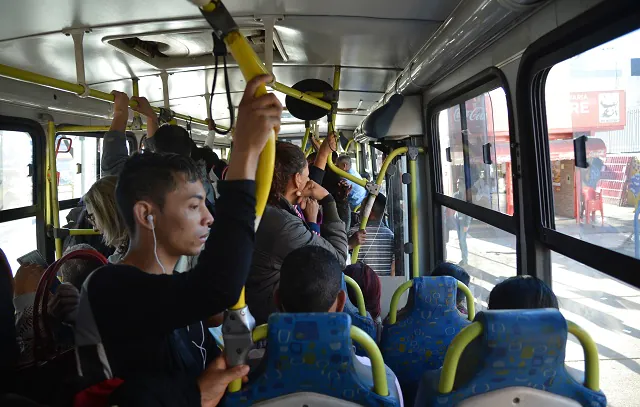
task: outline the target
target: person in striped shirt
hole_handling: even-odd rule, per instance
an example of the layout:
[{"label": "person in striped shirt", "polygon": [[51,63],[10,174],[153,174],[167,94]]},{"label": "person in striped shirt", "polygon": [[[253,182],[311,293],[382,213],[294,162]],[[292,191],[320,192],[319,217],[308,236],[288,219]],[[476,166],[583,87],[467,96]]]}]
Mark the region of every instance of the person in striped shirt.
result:
[{"label": "person in striped shirt", "polygon": [[395,276],[395,266],[394,233],[383,223],[386,204],[386,197],[380,193],[376,198],[367,223],[366,229],[361,231],[356,228],[350,230],[349,247],[351,249],[359,244],[361,246],[359,252],[358,261],[364,263],[369,266],[380,276]]}]

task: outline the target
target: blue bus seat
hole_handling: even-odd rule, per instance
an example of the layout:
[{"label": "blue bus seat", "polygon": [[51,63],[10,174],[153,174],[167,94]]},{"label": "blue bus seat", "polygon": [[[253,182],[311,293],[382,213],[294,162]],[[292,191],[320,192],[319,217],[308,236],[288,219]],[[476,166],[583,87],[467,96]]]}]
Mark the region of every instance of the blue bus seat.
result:
[{"label": "blue bus seat", "polygon": [[243,386],[239,392],[228,393],[223,400],[223,406],[246,406],[300,393],[312,393],[332,397],[338,404],[340,400],[365,406],[399,406],[399,397],[395,384],[395,375],[387,368],[387,384],[389,391],[389,396],[380,396],[373,391],[373,377],[371,367],[362,365],[354,355],[352,341],[350,337],[351,319],[347,313],[313,313],[309,314],[271,314],[268,323],[268,343],[265,357],[253,380]]},{"label": "blue bus seat", "polygon": [[[378,343],[378,332],[376,324],[368,311],[366,316],[362,316],[359,312],[358,308],[351,302],[348,295],[347,296],[345,306],[343,311],[351,316],[352,325],[361,329],[370,336]],[[356,354],[359,356],[366,356],[366,353],[360,345],[355,344]],[[342,290],[347,293],[347,287],[343,273],[342,282]]]},{"label": "blue bus seat", "polygon": [[482,333],[470,343],[456,362],[457,370],[452,392],[441,394],[438,390],[441,370],[449,370],[450,366],[446,365],[439,371],[426,373],[420,384],[415,406],[456,406],[466,400],[469,405],[479,406],[496,405],[498,399],[507,400],[518,399],[524,405],[606,407],[606,396],[600,391],[594,391],[574,379],[568,372],[565,365],[565,354],[568,329],[567,322],[561,313],[554,309],[537,309],[533,310],[499,310],[480,312],[473,322],[482,324]]},{"label": "blue bus seat", "polygon": [[438,369],[442,366],[445,354],[450,343],[459,331],[470,324],[466,317],[460,314],[456,307],[457,279],[447,276],[439,277],[420,277],[413,279],[413,301],[398,318],[396,323],[390,326],[386,321],[383,330],[380,348],[386,363],[396,374],[400,383],[407,405],[411,405],[416,393],[420,379],[425,371]]}]

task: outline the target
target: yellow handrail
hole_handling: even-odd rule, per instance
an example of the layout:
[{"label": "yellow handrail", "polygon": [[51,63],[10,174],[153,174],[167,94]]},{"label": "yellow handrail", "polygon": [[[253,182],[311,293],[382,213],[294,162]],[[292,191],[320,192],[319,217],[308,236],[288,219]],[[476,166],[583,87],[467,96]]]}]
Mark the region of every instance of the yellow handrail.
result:
[{"label": "yellow handrail", "polygon": [[305,134],[302,140],[301,147],[302,151],[305,152],[305,156],[309,156],[306,153],[306,146],[308,143],[310,132],[310,127],[306,127],[305,130]]},{"label": "yellow handrail", "polygon": [[352,278],[344,274],[345,283],[354,290],[356,296],[356,300],[359,313],[361,316],[366,317],[367,314],[365,302],[363,293],[357,282]]},{"label": "yellow handrail", "polygon": [[399,300],[402,294],[407,290],[413,286],[413,280],[408,280],[397,288],[392,297],[390,304],[390,308],[388,318],[388,323],[391,325],[395,324],[397,320],[397,309]]},{"label": "yellow handrail", "polygon": [[459,361],[462,354],[467,345],[482,334],[483,330],[483,325],[479,322],[474,322],[461,330],[455,337],[450,344],[445,355],[443,366],[441,371],[438,389],[438,393],[445,394],[449,393],[452,391]]},{"label": "yellow handrail", "polygon": [[[110,126],[87,126],[65,125],[56,125],[56,131],[62,133],[72,133],[93,132],[106,132],[110,130]],[[125,128],[131,132],[132,127],[130,125]],[[143,125],[141,130],[146,130],[147,126]]]},{"label": "yellow handrail", "polygon": [[338,175],[359,185],[366,188],[367,181],[365,179],[361,179],[337,167],[333,161],[332,154],[328,155],[327,164],[331,170]]},{"label": "yellow handrail", "polygon": [[354,139],[352,138],[353,139],[349,139],[346,145],[344,150],[346,154],[347,153],[349,152],[350,145],[354,143]]},{"label": "yellow handrail", "polygon": [[313,105],[317,106],[329,111],[331,110],[331,104],[327,102],[312,96],[307,93],[304,93],[278,82],[273,82],[268,84],[269,87],[284,94],[306,102]]},{"label": "yellow handrail", "polygon": [[567,320],[568,332],[574,335],[579,341],[583,348],[585,357],[585,386],[594,391],[600,391],[599,380],[599,361],[598,350],[596,344],[588,333],[578,325],[572,322]]},{"label": "yellow handrail", "polygon": [[[39,85],[80,95],[84,94],[85,90],[84,86],[79,84],[65,81],[12,67],[6,65],[0,64],[0,76],[25,82]],[[114,102],[114,95],[93,89],[89,89],[88,97],[110,102]],[[173,112],[173,117],[186,121],[191,121],[203,125],[208,125],[205,121],[200,119],[194,118],[190,116]],[[137,102],[130,99],[129,107],[137,107]],[[228,130],[228,127],[216,125],[220,130]],[[160,109],[156,107],[152,107],[154,112],[159,113]]]},{"label": "yellow handrail", "polygon": [[[373,378],[373,391],[377,394],[384,397],[389,395],[388,385],[384,361],[381,353],[376,343],[370,336],[360,329],[351,325],[350,332],[351,339],[359,344],[366,352],[371,362]],[[268,334],[268,325],[264,324],[255,328],[252,337],[254,342],[266,339]]]}]

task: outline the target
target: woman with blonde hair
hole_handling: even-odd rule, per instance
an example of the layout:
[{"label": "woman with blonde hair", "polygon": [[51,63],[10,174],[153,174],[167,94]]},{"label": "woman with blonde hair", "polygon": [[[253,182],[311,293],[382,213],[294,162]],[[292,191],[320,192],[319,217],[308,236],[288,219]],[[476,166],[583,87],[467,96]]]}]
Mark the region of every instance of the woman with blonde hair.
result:
[{"label": "woman with blonde hair", "polygon": [[129,237],[125,224],[118,211],[115,199],[115,192],[117,181],[117,176],[106,176],[95,182],[87,192],[84,197],[87,213],[87,219],[93,224],[94,230],[101,232],[103,237],[103,241],[106,245],[115,249],[115,252],[108,259],[110,263],[118,263],[123,255],[127,252],[129,243]]}]

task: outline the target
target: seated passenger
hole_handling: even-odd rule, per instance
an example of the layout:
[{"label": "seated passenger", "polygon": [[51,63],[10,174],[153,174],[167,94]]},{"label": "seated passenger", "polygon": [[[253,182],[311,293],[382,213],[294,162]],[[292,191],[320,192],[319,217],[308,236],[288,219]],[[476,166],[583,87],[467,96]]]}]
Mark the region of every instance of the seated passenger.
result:
[{"label": "seated passenger", "polygon": [[395,249],[394,234],[384,223],[384,215],[386,204],[386,198],[381,192],[376,198],[367,223],[366,229],[363,231],[353,228],[350,233],[350,246],[355,247],[359,242],[361,245],[358,260],[368,265],[380,276],[395,276]]},{"label": "seated passenger", "polygon": [[[366,309],[370,314],[373,320],[378,324],[382,324],[381,315],[381,308],[380,304],[381,296],[381,283],[379,278],[373,269],[364,263],[359,262],[355,264],[347,266],[344,270],[344,274],[354,279],[361,288],[365,302]],[[356,297],[350,286],[347,286],[349,298],[353,304],[357,303]]]},{"label": "seated passenger", "polygon": [[87,218],[92,224],[94,229],[102,234],[102,240],[106,245],[115,249],[114,253],[107,258],[110,263],[118,263],[127,251],[129,244],[129,238],[127,230],[123,220],[118,211],[115,198],[115,193],[117,181],[117,177],[113,176],[107,176],[100,179],[94,183],[84,196]]},{"label": "seated passenger", "polygon": [[[558,309],[558,301],[551,289],[541,280],[533,276],[525,275],[519,275],[507,279],[497,284],[492,290],[489,297],[488,310],[498,310],[503,309],[507,310],[553,308]],[[476,338],[464,349],[459,361],[453,388],[456,389],[468,382],[478,370],[480,361],[476,356],[482,351],[480,338]],[[419,388],[417,400],[426,399],[422,394],[429,394],[437,391],[441,369],[425,373]]]},{"label": "seated passenger", "polygon": [[[287,256],[282,264],[280,283],[275,295],[278,307],[281,312],[298,313],[331,312],[342,312],[344,308],[347,294],[342,290],[342,267],[333,254],[322,247],[306,246],[293,251]],[[354,355],[362,365],[371,366],[370,358]],[[401,407],[403,404],[402,393],[399,383],[396,378],[396,384],[398,391]]]},{"label": "seated passenger", "polygon": [[[33,342],[34,338],[34,328],[33,311],[37,288],[45,269],[38,265],[22,265],[18,270],[15,277],[14,302],[16,313],[16,321],[17,341],[20,347],[20,355],[19,366],[25,366],[31,364],[34,360]],[[79,297],[79,291],[85,279],[102,264],[93,261],[80,259],[73,259],[65,262],[59,269],[59,273],[63,281],[57,288],[54,295],[50,297],[48,305],[48,316],[54,323],[56,334],[63,328],[62,324],[73,326],[76,320]],[[65,255],[78,250],[94,250],[91,246],[84,244],[69,247],[64,253]],[[63,345],[73,345],[68,340]]]},{"label": "seated passenger", "polygon": [[[321,186],[309,179],[309,168],[302,150],[291,143],[276,142],[276,162],[273,180],[267,206],[256,234],[256,243],[252,261],[251,272],[246,284],[246,299],[252,313],[258,324],[266,323],[269,315],[277,310],[272,296],[280,278],[280,267],[285,257],[295,249],[308,245],[319,246],[329,250],[343,267],[347,256],[347,241],[343,223],[338,215],[334,198]],[[310,225],[317,220],[318,205],[323,207],[323,222],[319,229],[321,234],[314,233]],[[295,205],[305,198],[314,200],[306,207],[304,216],[296,211]]]},{"label": "seated passenger", "polygon": [[[470,283],[470,276],[462,267],[448,262],[443,262],[434,268],[431,274],[432,277],[441,276],[450,276],[455,278],[464,284],[468,287]],[[456,296],[457,308],[460,313],[464,315],[469,315],[466,306],[466,298],[462,290],[458,289]]]},{"label": "seated passenger", "polygon": [[488,309],[492,310],[501,309],[518,309],[559,308],[557,297],[546,283],[536,277],[527,275],[511,277],[497,284],[492,290],[489,297],[488,305]]},{"label": "seated passenger", "polygon": [[[231,161],[226,181],[220,183],[220,197],[217,208],[218,218],[211,228],[212,218],[205,205],[205,191],[196,166],[191,159],[180,155],[147,153],[134,155],[125,163],[116,188],[117,205],[129,232],[129,250],[119,264],[104,266],[92,274],[83,285],[76,328],[76,341],[79,373],[93,384],[116,377],[128,382],[181,377],[185,385],[175,391],[185,399],[198,400],[213,389],[202,385],[210,371],[204,368],[217,352],[213,339],[200,321],[223,311],[236,303],[250,269],[251,253],[254,248],[255,197],[255,177],[259,156],[272,130],[279,127],[282,107],[273,93],[254,99],[255,89],[269,80],[270,76],[262,76],[248,82],[239,110]],[[173,269],[180,256],[199,254],[204,242],[205,246],[195,268],[186,273],[174,274]],[[196,328],[198,352],[192,350],[188,328]],[[231,371],[237,379],[249,369],[239,368]],[[216,391],[219,399],[225,389],[221,385]]]},{"label": "seated passenger", "polygon": [[[352,188],[350,192],[348,197],[350,205],[352,210],[361,205],[367,194],[366,189],[350,180],[345,180]],[[352,158],[347,155],[341,155],[335,164],[339,168],[358,178],[363,179],[360,175],[352,165]]]}]

